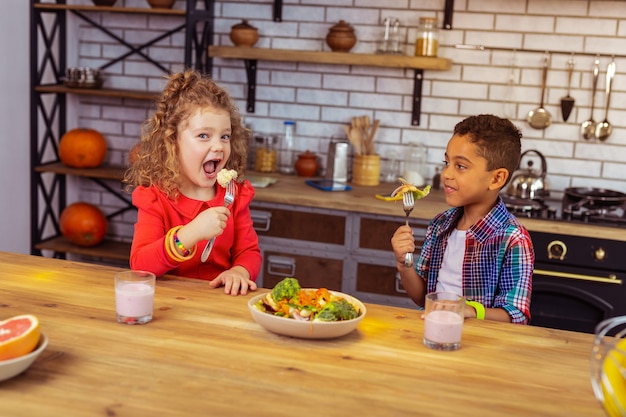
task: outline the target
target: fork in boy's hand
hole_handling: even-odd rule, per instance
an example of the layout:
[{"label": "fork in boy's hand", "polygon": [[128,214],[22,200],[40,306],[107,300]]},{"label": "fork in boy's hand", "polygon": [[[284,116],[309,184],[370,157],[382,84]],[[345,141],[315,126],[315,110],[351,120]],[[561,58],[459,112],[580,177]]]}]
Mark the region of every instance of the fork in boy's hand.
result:
[{"label": "fork in boy's hand", "polygon": [[[413,209],[415,204],[413,192],[409,191],[403,193],[403,208],[406,215],[406,219],[405,224],[409,227],[409,216]],[[413,264],[413,253],[408,252],[405,256],[404,263],[406,267],[411,267]]]}]

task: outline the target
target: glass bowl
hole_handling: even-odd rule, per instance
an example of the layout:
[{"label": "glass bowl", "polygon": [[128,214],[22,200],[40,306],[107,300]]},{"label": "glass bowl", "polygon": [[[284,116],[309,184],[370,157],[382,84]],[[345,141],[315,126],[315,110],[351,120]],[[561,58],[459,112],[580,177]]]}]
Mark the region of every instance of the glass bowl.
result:
[{"label": "glass bowl", "polygon": [[602,321],[596,328],[594,342],[591,357],[591,380],[595,396],[602,404],[606,413],[610,417],[626,416],[626,316],[619,316]]}]

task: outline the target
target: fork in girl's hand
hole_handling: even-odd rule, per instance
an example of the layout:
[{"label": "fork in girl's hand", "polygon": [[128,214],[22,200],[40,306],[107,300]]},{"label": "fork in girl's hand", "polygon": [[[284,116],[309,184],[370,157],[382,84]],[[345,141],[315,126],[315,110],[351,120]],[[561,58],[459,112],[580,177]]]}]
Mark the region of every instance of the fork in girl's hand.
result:
[{"label": "fork in girl's hand", "polygon": [[[228,207],[230,205],[234,202],[235,194],[235,184],[233,180],[228,182],[226,187],[226,191],[224,199],[224,207]],[[215,240],[214,236],[207,244],[204,249],[201,255],[201,262],[206,262],[212,250]]]}]

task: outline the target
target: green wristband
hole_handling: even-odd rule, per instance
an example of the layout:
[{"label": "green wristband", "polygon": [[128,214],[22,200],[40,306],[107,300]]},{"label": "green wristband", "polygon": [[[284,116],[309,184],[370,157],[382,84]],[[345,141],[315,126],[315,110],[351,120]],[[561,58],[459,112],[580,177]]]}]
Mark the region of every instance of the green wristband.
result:
[{"label": "green wristband", "polygon": [[475,309],[476,313],[476,318],[479,320],[484,320],[485,316],[485,308],[481,303],[473,301],[466,300],[466,304],[473,307]]}]

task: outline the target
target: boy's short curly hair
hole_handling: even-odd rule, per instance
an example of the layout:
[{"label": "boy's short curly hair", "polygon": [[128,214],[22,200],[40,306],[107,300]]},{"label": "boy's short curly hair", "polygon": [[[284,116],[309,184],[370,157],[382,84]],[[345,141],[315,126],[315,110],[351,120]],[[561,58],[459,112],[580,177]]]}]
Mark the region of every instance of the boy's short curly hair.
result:
[{"label": "boy's short curly hair", "polygon": [[225,168],[237,170],[239,179],[244,175],[247,159],[249,131],[243,125],[239,111],[226,91],[215,83],[209,75],[190,69],[169,76],[165,87],[156,104],[156,110],[143,124],[140,143],[131,151],[134,160],[126,173],[124,181],[128,190],[138,186],[156,186],[174,200],[179,194],[180,171],[178,152],[178,128],[185,126],[191,116],[200,109],[209,108],[224,110],[230,114],[231,128],[231,154]]},{"label": "boy's short curly hair", "polygon": [[487,169],[491,171],[496,169],[503,168],[507,169],[509,173],[507,180],[504,185],[508,183],[519,164],[521,156],[521,143],[522,133],[511,121],[494,115],[486,114],[474,115],[463,120],[456,125],[454,129],[454,135],[467,136],[471,142],[477,145],[479,155],[483,157],[487,160]]}]

